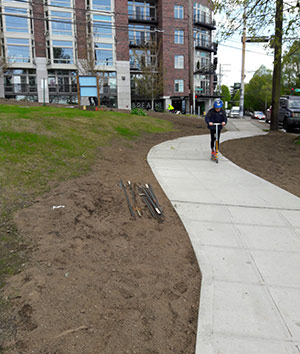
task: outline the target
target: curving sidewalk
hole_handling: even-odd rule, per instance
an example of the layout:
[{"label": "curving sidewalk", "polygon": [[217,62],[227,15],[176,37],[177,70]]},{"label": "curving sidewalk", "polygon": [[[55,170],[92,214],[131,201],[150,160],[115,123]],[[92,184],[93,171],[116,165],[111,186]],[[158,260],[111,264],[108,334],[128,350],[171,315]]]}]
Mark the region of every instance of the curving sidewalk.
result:
[{"label": "curving sidewalk", "polygon": [[[148,161],[155,176],[179,215],[190,237],[202,274],[202,283],[197,333],[196,354],[300,354],[300,199],[270,183],[240,168],[221,155],[219,165],[209,160],[209,135],[201,135],[168,141],[153,147],[148,154]],[[244,120],[238,120],[228,125],[233,130],[222,134],[222,141],[249,136],[263,134],[262,130]]]}]

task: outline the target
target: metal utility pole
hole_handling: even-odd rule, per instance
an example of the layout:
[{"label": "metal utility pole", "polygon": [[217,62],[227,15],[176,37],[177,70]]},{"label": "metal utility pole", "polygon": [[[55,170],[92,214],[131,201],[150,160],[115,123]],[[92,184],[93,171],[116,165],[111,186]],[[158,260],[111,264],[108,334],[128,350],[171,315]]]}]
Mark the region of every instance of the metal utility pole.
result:
[{"label": "metal utility pole", "polygon": [[242,45],[242,59],[241,78],[240,97],[240,117],[243,117],[244,113],[244,89],[245,69],[245,62],[246,42],[246,6],[244,2],[243,24],[243,28]]}]

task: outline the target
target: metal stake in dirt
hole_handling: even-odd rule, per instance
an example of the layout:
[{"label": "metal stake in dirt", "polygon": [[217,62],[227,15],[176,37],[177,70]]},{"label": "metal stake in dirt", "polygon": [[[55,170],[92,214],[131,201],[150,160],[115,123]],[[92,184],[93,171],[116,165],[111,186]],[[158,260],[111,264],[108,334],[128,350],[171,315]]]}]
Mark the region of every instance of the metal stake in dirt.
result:
[{"label": "metal stake in dirt", "polygon": [[133,189],[132,184],[129,180],[128,183],[128,185],[132,195],[134,203],[135,203],[134,209],[137,213],[140,218],[142,215],[141,209],[137,206],[137,201],[136,196]]},{"label": "metal stake in dirt", "polygon": [[121,188],[123,189],[125,196],[128,206],[131,216],[133,216],[134,218],[135,215],[129,199],[126,189],[125,185],[123,183],[122,179],[120,179],[120,183],[119,183]]}]

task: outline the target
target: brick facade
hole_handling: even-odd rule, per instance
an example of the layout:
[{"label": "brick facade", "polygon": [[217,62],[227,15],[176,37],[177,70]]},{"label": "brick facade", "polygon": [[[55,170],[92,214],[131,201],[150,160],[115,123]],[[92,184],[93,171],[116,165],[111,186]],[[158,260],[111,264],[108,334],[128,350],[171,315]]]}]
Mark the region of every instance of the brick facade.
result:
[{"label": "brick facade", "polygon": [[115,8],[116,40],[116,61],[129,61],[129,48],[128,46],[129,42],[128,33],[128,0],[115,0]]},{"label": "brick facade", "polygon": [[83,0],[75,0],[75,8],[76,6],[75,14],[77,26],[76,25],[77,35],[77,43],[78,59],[87,59],[87,35],[86,20],[85,1]]},{"label": "brick facade", "polygon": [[[41,20],[35,20],[33,23],[34,34],[35,42],[35,53],[36,57],[40,57],[45,58],[46,56],[46,50],[45,29],[45,21]],[[43,0],[33,0],[33,16],[36,18],[42,18],[41,14],[45,13],[44,12],[44,9]]]},{"label": "brick facade", "polygon": [[[188,6],[188,1],[184,0],[177,0],[175,4],[184,6],[184,19],[174,19],[174,1],[166,0],[159,0],[157,4],[158,8],[158,15],[159,29],[164,31],[160,37],[162,41],[161,45],[163,65],[164,83],[164,96],[189,96],[189,39],[188,41],[189,33]],[[175,29],[182,30],[184,31],[184,44],[174,44],[174,35]],[[184,69],[174,69],[174,55],[184,55]],[[184,93],[174,93],[174,80],[179,79],[184,80]]]}]

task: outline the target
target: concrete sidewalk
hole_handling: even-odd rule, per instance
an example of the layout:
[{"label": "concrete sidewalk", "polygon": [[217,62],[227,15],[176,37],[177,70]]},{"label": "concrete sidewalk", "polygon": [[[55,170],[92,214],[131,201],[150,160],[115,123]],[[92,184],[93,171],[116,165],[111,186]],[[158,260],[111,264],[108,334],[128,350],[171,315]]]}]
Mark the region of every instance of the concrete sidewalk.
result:
[{"label": "concrete sidewalk", "polygon": [[[148,161],[157,179],[179,215],[190,237],[203,276],[201,294],[197,335],[196,354],[300,354],[300,198],[299,198],[240,168],[220,155],[219,165],[210,160],[209,135],[202,135],[168,141],[152,148],[148,155]],[[264,133],[258,127],[244,120],[229,121],[228,127],[231,131],[223,134],[221,140],[234,139]]]}]

